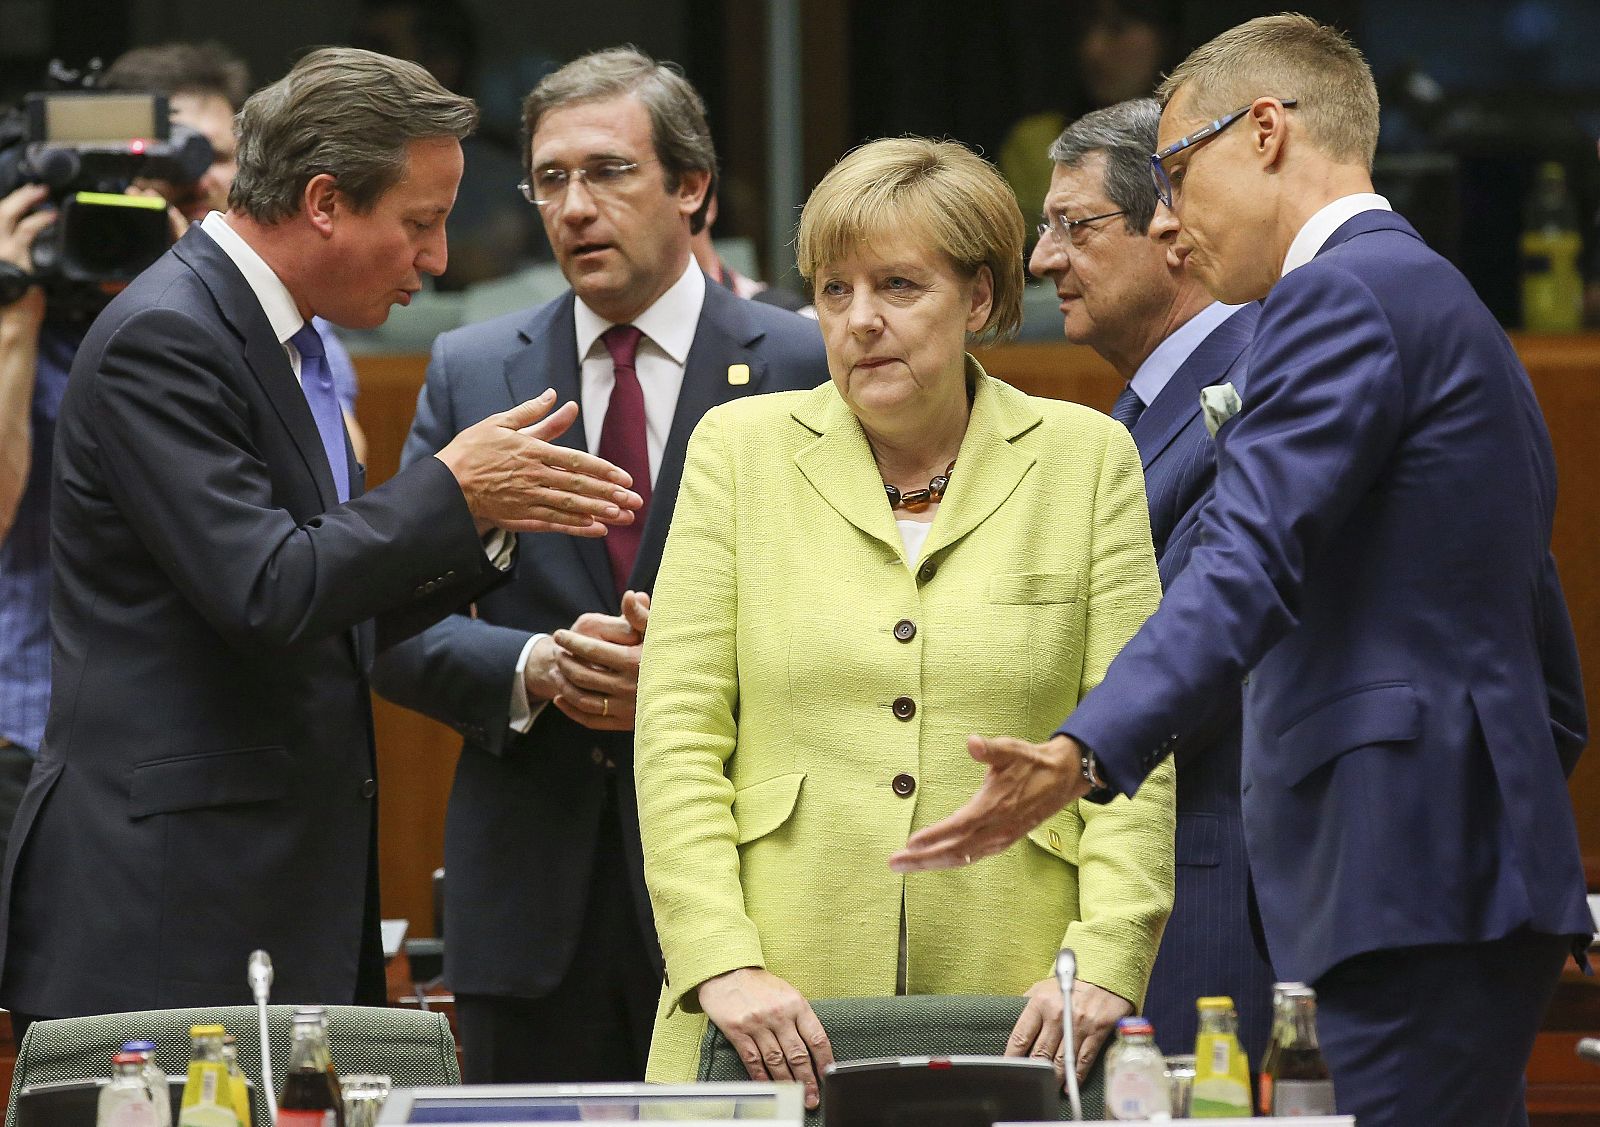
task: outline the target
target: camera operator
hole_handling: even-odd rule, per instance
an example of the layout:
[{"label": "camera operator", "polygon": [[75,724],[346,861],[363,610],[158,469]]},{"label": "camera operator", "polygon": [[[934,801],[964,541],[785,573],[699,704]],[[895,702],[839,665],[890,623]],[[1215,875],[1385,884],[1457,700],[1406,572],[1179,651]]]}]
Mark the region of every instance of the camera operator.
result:
[{"label": "camera operator", "polygon": [[[48,466],[56,412],[82,331],[44,326],[45,302],[41,289],[29,286],[17,299],[0,306],[0,845],[4,844],[43,732],[49,693],[48,569]],[[0,271],[9,267],[32,272],[32,241],[53,218],[52,213],[33,210],[47,197],[44,186],[24,185],[0,200]]]},{"label": "camera operator", "polygon": [[[16,293],[15,270],[31,273],[33,240],[56,218],[43,185],[25,184],[0,199],[0,856],[42,738],[50,696],[49,563],[49,481],[55,419],[71,365],[88,323],[83,319],[52,316],[45,290],[34,284]],[[140,180],[127,190],[135,194],[157,193],[168,201],[174,239],[212,210],[224,210],[235,172],[233,116],[249,92],[246,65],[217,44],[176,43],[129,50],[108,69],[99,88],[168,94],[173,122],[195,129],[213,146],[212,166],[192,184]],[[319,325],[328,346],[326,360],[334,377],[359,459],[364,445],[350,415],[355,387],[353,368],[331,333]]]}]

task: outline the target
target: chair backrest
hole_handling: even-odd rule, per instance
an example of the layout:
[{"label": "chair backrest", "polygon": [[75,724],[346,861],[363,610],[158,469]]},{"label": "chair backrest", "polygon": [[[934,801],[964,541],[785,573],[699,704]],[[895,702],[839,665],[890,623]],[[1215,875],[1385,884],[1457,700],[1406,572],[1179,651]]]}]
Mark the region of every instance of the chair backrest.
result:
[{"label": "chair backrest", "polygon": [[[836,1061],[905,1056],[1002,1055],[1007,1040],[1026,1003],[1021,997],[961,995],[911,995],[895,997],[861,997],[812,999],[812,1007],[828,1035]],[[701,1081],[748,1079],[746,1069],[735,1051],[714,1024],[709,1024],[702,1043],[698,1077]],[[1085,1119],[1100,1119],[1104,1111],[1103,1058],[1093,1069],[1079,1091]],[[1070,1106],[1064,1097],[1060,1100],[1059,1119],[1070,1119]],[[807,1125],[821,1124],[820,1113],[807,1112]]]},{"label": "chair backrest", "polygon": [[[240,1069],[257,1084],[252,1111],[256,1127],[270,1124],[260,1082],[260,1058],[257,1010],[249,1006],[144,1011],[41,1021],[31,1024],[18,1052],[5,1127],[15,1127],[17,1093],[28,1084],[109,1076],[111,1055],[129,1040],[151,1040],[157,1043],[156,1063],[173,1077],[185,1076],[190,1050],[189,1028],[197,1024],[222,1024],[235,1038]],[[461,1083],[454,1039],[443,1014],[390,1008],[328,1006],[328,1041],[335,1068],[340,1074],[371,1073],[390,1075],[396,1086],[441,1086]],[[268,1011],[273,1091],[280,1090],[290,1051],[292,1006],[271,1006]]]}]

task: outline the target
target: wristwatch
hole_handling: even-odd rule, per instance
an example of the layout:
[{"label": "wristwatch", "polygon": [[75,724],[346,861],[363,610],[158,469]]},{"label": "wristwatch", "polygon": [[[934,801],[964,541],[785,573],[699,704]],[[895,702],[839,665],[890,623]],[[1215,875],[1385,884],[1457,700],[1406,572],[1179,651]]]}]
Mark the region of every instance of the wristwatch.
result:
[{"label": "wristwatch", "polygon": [[11,262],[0,260],[0,307],[8,306],[21,299],[36,280],[32,274]]},{"label": "wristwatch", "polygon": [[1108,784],[1100,777],[1094,753],[1087,748],[1082,748],[1080,760],[1080,770],[1082,778],[1089,786],[1091,793],[1102,792],[1110,788]]}]

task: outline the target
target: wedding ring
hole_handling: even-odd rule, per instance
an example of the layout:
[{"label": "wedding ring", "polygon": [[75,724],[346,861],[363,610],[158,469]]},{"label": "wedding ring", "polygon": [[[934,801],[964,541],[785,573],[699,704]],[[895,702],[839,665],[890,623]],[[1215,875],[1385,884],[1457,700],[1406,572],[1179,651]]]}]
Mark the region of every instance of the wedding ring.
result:
[{"label": "wedding ring", "polygon": [[602,697],[602,717],[608,717],[609,713],[609,697]]},{"label": "wedding ring", "polygon": [[970,865],[973,859],[971,854],[964,854],[963,857],[963,865]]}]

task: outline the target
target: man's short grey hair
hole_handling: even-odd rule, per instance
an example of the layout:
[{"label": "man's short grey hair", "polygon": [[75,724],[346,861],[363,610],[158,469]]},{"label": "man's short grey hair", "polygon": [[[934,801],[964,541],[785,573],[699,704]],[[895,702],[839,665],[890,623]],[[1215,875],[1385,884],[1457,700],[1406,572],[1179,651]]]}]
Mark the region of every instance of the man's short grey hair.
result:
[{"label": "man's short grey hair", "polygon": [[439,138],[461,139],[471,133],[478,120],[473,100],[449,92],[418,64],[355,48],[323,48],[308,53],[281,79],[251,96],[238,115],[238,172],[229,194],[229,207],[270,225],[297,214],[306,184],[318,174],[330,174],[354,210],[366,214],[406,173],[411,142]]},{"label": "man's short grey hair", "polygon": [[1115,208],[1125,212],[1124,223],[1131,233],[1147,233],[1158,201],[1149,159],[1156,148],[1161,107],[1153,98],[1138,98],[1090,112],[1069,125],[1051,145],[1048,155],[1053,162],[1075,169],[1094,153],[1104,153],[1103,191]]},{"label": "man's short grey hair", "polygon": [[556,109],[625,96],[634,96],[647,108],[656,158],[663,167],[666,191],[676,191],[685,172],[707,172],[710,180],[704,201],[691,218],[691,234],[703,230],[716,185],[717,159],[707,122],[704,101],[676,64],[658,62],[630,45],[595,52],[572,61],[541,80],[523,102],[523,165],[531,180],[531,142],[542,116]]}]

